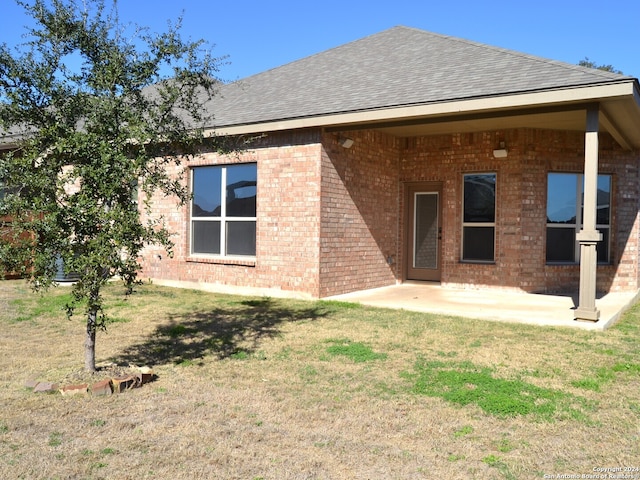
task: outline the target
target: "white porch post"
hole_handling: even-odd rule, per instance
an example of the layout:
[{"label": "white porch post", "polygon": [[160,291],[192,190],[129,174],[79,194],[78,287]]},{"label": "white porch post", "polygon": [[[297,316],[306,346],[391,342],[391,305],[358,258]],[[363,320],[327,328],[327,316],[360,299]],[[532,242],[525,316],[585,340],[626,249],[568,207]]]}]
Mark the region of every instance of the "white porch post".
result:
[{"label": "white porch post", "polygon": [[577,320],[598,321],[600,313],[595,304],[596,290],[596,272],[597,262],[596,245],[602,238],[602,234],[596,230],[597,194],[598,160],[598,129],[599,105],[588,106],[586,123],[585,142],[584,193],[583,228],[576,236],[580,246],[580,272],[579,303],[574,316]]}]

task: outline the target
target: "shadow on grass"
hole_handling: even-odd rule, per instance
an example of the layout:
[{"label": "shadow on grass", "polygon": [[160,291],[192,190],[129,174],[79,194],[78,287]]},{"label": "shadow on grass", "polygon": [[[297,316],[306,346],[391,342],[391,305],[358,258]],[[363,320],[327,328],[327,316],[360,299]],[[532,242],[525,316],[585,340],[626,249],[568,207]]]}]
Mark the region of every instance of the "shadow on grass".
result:
[{"label": "shadow on grass", "polygon": [[290,322],[314,320],[328,315],[328,310],[316,305],[306,308],[287,308],[268,298],[256,300],[245,300],[210,310],[168,315],[169,322],[158,328],[140,343],[130,346],[113,361],[138,365],[179,364],[197,364],[206,354],[222,359],[234,356],[240,357],[252,354],[257,350],[262,339],[276,337],[280,332],[280,325]]}]

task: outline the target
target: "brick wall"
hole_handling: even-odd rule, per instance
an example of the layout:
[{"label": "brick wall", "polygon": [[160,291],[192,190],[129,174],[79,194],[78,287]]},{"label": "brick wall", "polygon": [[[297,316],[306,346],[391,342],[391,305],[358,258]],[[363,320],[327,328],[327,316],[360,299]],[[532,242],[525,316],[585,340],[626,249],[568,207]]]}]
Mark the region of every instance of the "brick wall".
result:
[{"label": "brick wall", "polygon": [[325,134],[323,138],[322,167],[320,260],[320,295],[325,296],[394,284],[397,276],[399,209],[399,185],[398,178],[399,142],[397,138],[370,131],[344,133],[354,141],[353,147],[346,149],[338,145],[339,134]]},{"label": "brick wall", "polygon": [[[562,132],[527,129],[505,131],[434,136],[409,139],[401,159],[400,181],[439,181],[443,183],[443,263],[442,284],[463,287],[479,288],[489,286],[532,292],[552,292],[576,289],[579,282],[579,265],[545,265],[546,235],[546,201],[547,173],[551,171],[581,173],[584,165],[584,134],[580,132]],[[599,291],[638,289],[637,249],[638,245],[638,152],[624,152],[607,134],[601,134],[599,172],[613,174],[611,265],[599,265],[597,281]],[[492,172],[497,173],[496,210],[496,247],[494,264],[461,263],[461,225],[463,173]],[[509,151],[507,159],[495,159],[491,153],[502,140]]]},{"label": "brick wall", "polygon": [[249,162],[257,162],[257,195],[256,260],[237,261],[191,256],[189,252],[188,233],[189,218],[188,207],[176,208],[175,199],[155,198],[154,213],[164,215],[171,230],[176,233],[174,240],[176,245],[173,258],[168,258],[165,252],[155,247],[147,248],[143,259],[144,277],[182,282],[206,283],[216,285],[274,289],[316,297],[319,293],[318,270],[320,215],[320,167],[318,161],[321,149],[319,133],[311,130],[292,134],[270,135],[251,144],[251,148],[238,154],[223,156],[213,153],[204,153],[189,163],[188,167]]},{"label": "brick wall", "polygon": [[[155,198],[155,216],[162,214],[175,234],[176,245],[173,259],[157,248],[148,248],[143,259],[144,277],[225,287],[269,288],[316,298],[391,284],[404,280],[405,248],[405,185],[409,182],[438,182],[442,184],[442,284],[470,288],[488,287],[533,292],[550,292],[576,289],[579,281],[579,265],[545,265],[547,172],[582,172],[584,161],[584,133],[528,129],[445,135],[401,139],[372,131],[342,132],[355,141],[349,150],[338,145],[339,133],[312,131],[268,135],[240,154],[226,157],[206,152],[191,162],[189,166],[258,162],[257,226],[256,260],[234,261],[190,257],[188,245],[188,207],[176,208],[175,199]],[[637,290],[640,276],[637,254],[640,232],[637,214],[640,204],[638,152],[624,152],[608,135],[600,134],[600,172],[613,174],[611,265],[598,265],[598,291]],[[496,254],[493,264],[461,263],[461,223],[463,174],[476,172],[496,172],[497,178]],[[503,140],[509,152],[506,159],[493,159],[492,151]]]}]

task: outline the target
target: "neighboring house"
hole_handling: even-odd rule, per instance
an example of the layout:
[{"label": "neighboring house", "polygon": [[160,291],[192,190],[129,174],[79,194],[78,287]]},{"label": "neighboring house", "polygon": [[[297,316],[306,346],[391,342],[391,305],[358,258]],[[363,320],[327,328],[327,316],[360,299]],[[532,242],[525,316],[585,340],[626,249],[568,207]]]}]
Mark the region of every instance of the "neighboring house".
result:
[{"label": "neighboring house", "polygon": [[[10,238],[11,230],[12,218],[7,216],[0,215],[0,239],[6,239]],[[8,272],[4,272],[0,271],[0,279],[5,278],[11,279],[18,278],[18,273],[10,271]],[[5,185],[0,181],[0,201],[4,198],[8,191],[8,188],[4,186]],[[3,146],[0,140],[0,155],[3,151],[2,145]]]}]

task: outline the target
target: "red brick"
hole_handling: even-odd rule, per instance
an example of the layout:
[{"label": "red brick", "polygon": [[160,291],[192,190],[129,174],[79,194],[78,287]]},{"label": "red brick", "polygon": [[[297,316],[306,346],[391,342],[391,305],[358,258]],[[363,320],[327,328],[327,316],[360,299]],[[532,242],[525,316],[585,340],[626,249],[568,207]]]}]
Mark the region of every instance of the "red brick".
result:
[{"label": "red brick", "polygon": [[152,369],[148,367],[140,367],[138,373],[136,374],[139,381],[140,385],[143,385],[152,381],[154,377],[154,375]]},{"label": "red brick", "polygon": [[138,387],[141,383],[135,375],[131,375],[117,377],[112,379],[112,383],[113,389],[116,393],[121,393],[127,390]]},{"label": "red brick", "polygon": [[35,386],[33,391],[37,393],[52,393],[57,391],[59,386],[55,383],[49,382],[40,382]]},{"label": "red brick", "polygon": [[111,395],[113,392],[111,379],[106,379],[95,383],[91,385],[90,390],[92,394],[96,396],[107,395]]},{"label": "red brick", "polygon": [[[143,277],[244,287],[279,288],[318,297],[392,284],[404,280],[405,246],[404,184],[417,181],[442,182],[442,285],[473,288],[493,288],[534,292],[569,290],[578,287],[579,265],[545,265],[546,232],[546,179],[549,171],[582,172],[584,164],[584,133],[529,129],[499,131],[437,135],[401,139],[376,131],[354,131],[347,134],[356,141],[350,150],[337,145],[338,134],[312,130],[272,134],[252,145],[251,149],[229,157],[207,152],[190,162],[191,166],[252,162],[258,163],[257,260],[237,261],[190,258],[189,253],[189,208],[177,208],[175,198],[154,198],[155,216],[162,214],[176,234],[173,259],[157,248],[146,249],[143,262]],[[599,171],[613,175],[613,224],[611,244],[612,265],[598,265],[597,290],[636,290],[640,285],[637,255],[640,233],[637,215],[640,179],[638,151],[628,152],[619,147],[607,133],[600,133]],[[461,241],[462,177],[467,172],[496,172],[497,180],[496,258],[492,265],[460,262]],[[492,151],[500,140],[506,142],[509,154],[507,159],[493,159]],[[388,257],[395,259],[391,266],[387,262]]]},{"label": "red brick", "polygon": [[25,388],[34,389],[40,382],[36,380],[29,379],[27,380],[26,380],[24,384]]},{"label": "red brick", "polygon": [[86,384],[73,385],[62,387],[60,391],[62,395],[69,396],[87,394],[88,392],[88,384],[84,383]]}]

